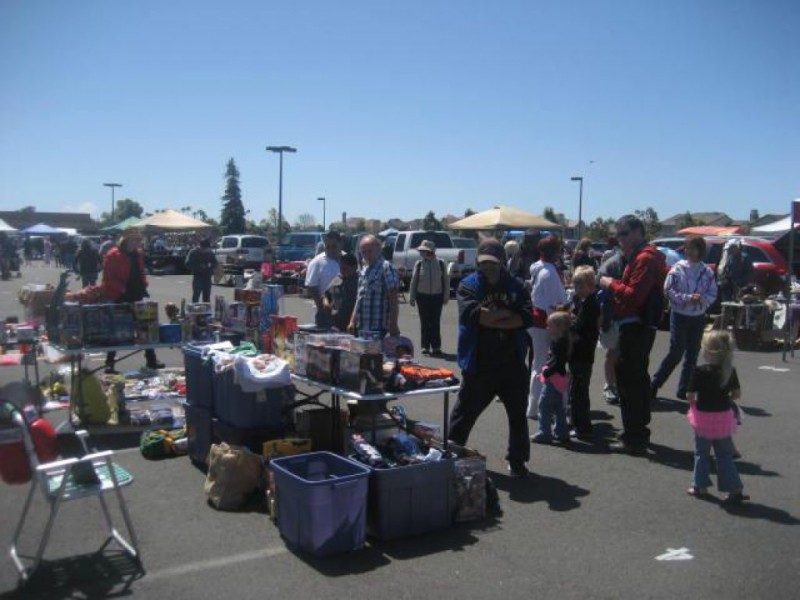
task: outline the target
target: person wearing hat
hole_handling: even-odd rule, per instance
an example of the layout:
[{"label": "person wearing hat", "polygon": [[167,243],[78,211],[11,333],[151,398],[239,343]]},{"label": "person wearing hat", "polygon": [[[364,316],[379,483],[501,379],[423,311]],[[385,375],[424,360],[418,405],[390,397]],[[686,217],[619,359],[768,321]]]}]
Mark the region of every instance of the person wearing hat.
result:
[{"label": "person wearing hat", "polygon": [[218,262],[216,257],[210,246],[210,241],[206,238],[201,238],[197,247],[191,249],[186,257],[185,264],[187,268],[193,275],[192,284],[192,302],[195,303],[199,302],[202,295],[202,301],[206,303],[210,302],[212,279],[213,274]]},{"label": "person wearing hat", "polygon": [[324,302],[325,294],[334,280],[340,274],[341,246],[341,235],[335,231],[328,231],[324,237],[324,252],[317,255],[309,262],[306,272],[305,286],[316,307],[315,323],[318,328],[329,329],[333,326],[330,304]]},{"label": "person wearing hat", "polygon": [[752,281],[753,267],[749,259],[743,254],[741,240],[734,238],[725,244],[720,262],[717,268],[717,276],[720,298],[721,302],[737,302],[740,291]]},{"label": "person wearing hat", "polygon": [[413,307],[418,305],[418,310],[421,328],[421,353],[426,354],[432,353],[435,357],[441,355],[441,341],[440,324],[442,309],[449,299],[449,279],[444,261],[435,257],[435,243],[430,240],[423,240],[417,249],[421,257],[415,264],[412,271],[409,293],[409,304]]},{"label": "person wearing hat", "polygon": [[[144,262],[144,256],[141,248],[143,239],[141,233],[135,229],[128,229],[122,234],[116,247],[109,250],[104,259],[102,287],[104,294],[111,302],[120,303],[132,303],[149,296],[147,289],[148,284]],[[164,364],[158,361],[154,349],[147,349],[145,353],[147,367],[151,369],[163,368]],[[115,366],[116,352],[107,352],[105,373],[116,373]]]},{"label": "person wearing hat", "polygon": [[462,371],[462,385],[450,418],[450,439],[457,444],[466,445],[471,431],[481,413],[489,406],[496,395],[503,404],[508,417],[509,429],[506,459],[511,477],[522,478],[528,474],[526,464],[530,456],[529,430],[526,415],[529,380],[529,368],[526,360],[529,346],[527,330],[533,323],[530,298],[522,282],[507,272],[505,250],[497,240],[490,239],[481,243],[478,249],[478,270],[462,280],[457,291],[459,321],[458,364]]}]

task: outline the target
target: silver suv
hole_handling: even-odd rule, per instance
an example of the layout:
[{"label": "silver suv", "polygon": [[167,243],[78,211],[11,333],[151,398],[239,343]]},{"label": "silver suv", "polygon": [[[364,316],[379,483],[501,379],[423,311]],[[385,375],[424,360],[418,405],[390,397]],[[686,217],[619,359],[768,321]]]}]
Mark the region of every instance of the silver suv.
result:
[{"label": "silver suv", "polygon": [[219,239],[214,246],[214,252],[219,263],[226,273],[238,274],[250,269],[260,269],[262,262],[269,257],[271,250],[269,242],[266,237],[255,235],[226,235]]}]

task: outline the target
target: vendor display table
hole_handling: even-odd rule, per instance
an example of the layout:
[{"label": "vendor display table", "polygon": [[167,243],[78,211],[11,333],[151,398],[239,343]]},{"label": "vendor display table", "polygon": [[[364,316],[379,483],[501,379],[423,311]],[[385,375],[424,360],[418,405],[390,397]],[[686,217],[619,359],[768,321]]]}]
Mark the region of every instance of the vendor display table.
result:
[{"label": "vendor display table", "polygon": [[[69,348],[53,345],[56,350],[69,358],[71,380],[70,401],[70,420],[75,413],[75,411],[83,401],[82,380],[80,374],[83,368],[83,354],[115,352],[121,352],[125,355],[115,358],[117,362],[124,360],[138,353],[149,349],[170,348],[181,346],[183,342],[170,342],[166,343],[138,344],[119,346]],[[87,371],[90,375],[105,368],[101,366]]]},{"label": "vendor display table", "polygon": [[296,404],[301,405],[315,402],[320,395],[327,392],[331,395],[331,407],[335,414],[333,420],[333,431],[334,439],[340,439],[339,422],[338,416],[341,410],[341,398],[361,402],[392,401],[415,397],[442,394],[444,403],[443,418],[443,441],[447,442],[449,435],[449,408],[450,394],[459,391],[461,385],[433,388],[423,388],[402,392],[386,392],[375,394],[360,394],[352,390],[319,382],[300,375],[292,374],[292,382],[304,384],[319,391],[312,394],[302,394],[306,397]]},{"label": "vendor display table", "polygon": [[753,303],[731,302],[722,302],[721,307],[721,313],[720,324],[722,329],[730,329],[738,346],[744,348],[753,348],[769,343],[782,340],[784,334],[782,330],[774,327],[774,313],[768,304],[760,302]]}]

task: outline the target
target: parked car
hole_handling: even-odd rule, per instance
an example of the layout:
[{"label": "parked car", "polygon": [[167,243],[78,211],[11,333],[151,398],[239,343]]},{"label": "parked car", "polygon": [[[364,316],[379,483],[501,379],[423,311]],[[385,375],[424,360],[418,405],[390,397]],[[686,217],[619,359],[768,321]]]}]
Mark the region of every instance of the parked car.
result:
[{"label": "parked car", "polygon": [[280,244],[275,250],[275,255],[278,260],[282,262],[286,262],[301,261],[312,258],[316,255],[316,250],[319,243],[323,241],[324,232],[292,232],[285,234]]},{"label": "parked car", "polygon": [[446,263],[450,277],[451,287],[455,287],[462,278],[476,269],[477,248],[455,248],[449,233],[442,231],[419,231],[403,231],[398,233],[391,254],[391,261],[397,268],[404,286],[408,287],[412,276],[413,266],[420,257],[417,249],[423,240],[430,240],[435,244],[437,257]]},{"label": "parked car", "polygon": [[245,271],[260,269],[261,265],[269,256],[271,249],[268,239],[264,236],[252,235],[237,235],[225,235],[217,241],[214,247],[214,252],[225,273],[229,275],[245,274]]},{"label": "parked car", "polygon": [[476,240],[472,238],[462,237],[451,237],[451,239],[455,248],[472,249],[477,249],[478,244]]},{"label": "parked car", "polygon": [[[770,240],[751,236],[734,236],[742,242],[744,256],[753,264],[754,272],[754,283],[758,284],[768,296],[777,293],[783,288],[788,271],[788,265],[787,261]],[[715,271],[721,259],[724,245],[733,238],[728,236],[705,236],[706,252],[704,260]],[[669,247],[679,251],[683,247],[684,238],[663,238],[653,240],[653,245]]]}]

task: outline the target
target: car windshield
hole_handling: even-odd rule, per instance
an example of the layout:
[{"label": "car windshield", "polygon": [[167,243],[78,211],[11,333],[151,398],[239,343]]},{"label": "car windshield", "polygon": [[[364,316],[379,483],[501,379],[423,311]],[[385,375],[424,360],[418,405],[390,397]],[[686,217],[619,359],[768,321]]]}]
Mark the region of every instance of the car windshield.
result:
[{"label": "car windshield", "polygon": [[418,247],[423,240],[429,240],[433,242],[437,248],[453,248],[453,243],[448,233],[441,232],[421,232],[415,233],[411,236],[410,248],[414,249]]},{"label": "car windshield", "polygon": [[452,238],[453,246],[456,248],[476,248],[478,243],[474,240],[469,238]]},{"label": "car windshield", "polygon": [[266,238],[254,237],[246,237],[242,239],[241,244],[242,248],[263,248],[268,245],[268,241]]}]

